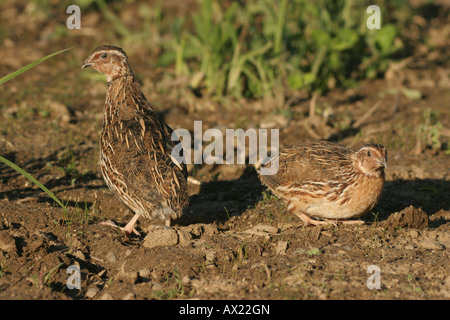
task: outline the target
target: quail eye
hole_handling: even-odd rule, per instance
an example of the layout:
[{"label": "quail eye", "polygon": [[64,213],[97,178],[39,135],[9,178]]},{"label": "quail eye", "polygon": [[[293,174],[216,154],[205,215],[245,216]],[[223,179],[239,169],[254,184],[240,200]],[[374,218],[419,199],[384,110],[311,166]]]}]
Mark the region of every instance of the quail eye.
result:
[{"label": "quail eye", "polygon": [[107,53],[103,53],[101,56],[102,59],[105,59],[107,57]]},{"label": "quail eye", "polygon": [[368,157],[372,157],[372,155],[371,151],[367,151],[367,155]]}]

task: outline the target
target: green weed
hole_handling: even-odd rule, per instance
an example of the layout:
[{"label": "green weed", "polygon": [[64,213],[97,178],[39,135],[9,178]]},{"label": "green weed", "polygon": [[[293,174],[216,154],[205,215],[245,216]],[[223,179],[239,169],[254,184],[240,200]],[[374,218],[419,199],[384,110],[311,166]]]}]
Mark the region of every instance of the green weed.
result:
[{"label": "green weed", "polygon": [[64,212],[67,212],[67,209],[65,205],[48,189],[31,175],[10,161],[0,156],[0,161],[1,161],[24,176],[39,187],[50,197],[63,208]]},{"label": "green weed", "polygon": [[98,212],[95,201],[90,207],[85,200],[83,208],[78,201],[74,203],[74,209],[66,212],[65,217],[63,224],[67,229],[67,233],[71,233],[71,230],[87,225],[95,219],[97,218],[101,219],[101,217],[97,217]]},{"label": "green weed", "polygon": [[7,270],[6,261],[2,262],[0,262],[0,278],[3,278],[6,274],[8,272]]},{"label": "green weed", "polygon": [[434,111],[428,109],[423,112],[423,121],[418,127],[416,132],[417,136],[417,140],[416,151],[419,152],[426,148],[430,148],[436,150],[440,150],[442,147],[441,138],[443,131],[443,127],[439,119],[439,112]]},{"label": "green weed", "polygon": [[0,85],[1,85],[14,78],[37,65],[48,59],[66,51],[71,49],[73,48],[69,48],[53,53],[35,61],[24,67],[1,78],[0,79]]},{"label": "green weed", "polygon": [[[365,26],[367,17],[365,13],[368,3],[342,0],[332,2],[323,0],[312,3],[305,0],[282,1],[275,2],[270,0],[248,1],[243,5],[232,1],[228,6],[216,0],[205,0],[200,3],[200,9],[190,17],[175,20],[172,25],[173,38],[165,44],[165,51],[159,58],[160,65],[167,66],[174,63],[177,76],[186,75],[191,76],[191,87],[197,90],[205,88],[206,94],[218,97],[226,95],[252,97],[256,98],[273,94],[273,90],[286,84],[292,89],[326,90],[338,86],[352,86],[359,78],[373,78],[387,69],[391,56],[402,48],[398,29],[394,24],[385,23],[381,30],[370,30]],[[403,7],[397,1],[394,6]]]},{"label": "green weed", "polygon": [[166,284],[168,284],[172,281],[175,285],[175,288],[171,288],[166,291],[160,290],[155,291],[154,294],[157,298],[165,300],[170,300],[180,298],[186,296],[186,292],[185,287],[182,280],[182,277],[179,271],[175,268],[173,272],[173,274],[168,275],[166,278]]},{"label": "green weed", "polygon": [[248,254],[247,250],[247,246],[245,242],[241,243],[241,245],[240,243],[236,249],[235,258],[233,262],[233,269],[234,269],[242,265],[247,258]]},{"label": "green weed", "polygon": [[[24,176],[35,184],[39,187],[57,203],[62,207],[65,212],[67,212],[67,209],[57,197],[49,190],[37,180],[27,172],[10,161],[0,156],[0,161],[4,163]],[[0,79],[0,85],[1,85],[10,80],[16,77],[44,61],[52,57],[71,49],[72,48],[68,48],[54,53],[46,56],[43,58],[39,59],[32,63]]]},{"label": "green weed", "polygon": [[44,278],[44,282],[43,283],[50,287],[52,283],[52,277],[59,269],[64,263],[60,263],[54,267],[46,274]]},{"label": "green weed", "polygon": [[321,250],[317,248],[312,248],[314,249],[311,249],[305,252],[306,255],[311,256],[317,256],[322,254],[322,251]]},{"label": "green weed", "polygon": [[268,203],[266,202],[271,202],[272,200],[276,200],[278,199],[277,196],[276,196],[269,191],[262,191],[262,195],[263,197],[262,201],[264,205]]}]

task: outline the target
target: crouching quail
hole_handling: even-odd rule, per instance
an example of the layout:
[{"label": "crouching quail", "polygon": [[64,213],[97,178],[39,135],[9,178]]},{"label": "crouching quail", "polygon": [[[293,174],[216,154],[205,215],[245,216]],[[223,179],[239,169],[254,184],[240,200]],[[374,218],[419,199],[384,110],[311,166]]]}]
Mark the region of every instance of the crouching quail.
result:
[{"label": "crouching quail", "polygon": [[[136,214],[122,230],[129,234],[133,232],[140,235],[134,227],[139,217],[164,219],[166,225],[170,227],[170,221],[181,216],[184,208],[188,203],[189,199],[187,189],[187,172],[185,164],[172,156],[171,152],[175,144],[171,139],[172,129],[159,117],[142,92],[138,83],[129,65],[126,53],[119,47],[106,45],[95,48],[82,65],[82,69],[89,67],[107,76],[107,92],[104,113],[103,125],[100,140],[100,166],[102,175],[107,185],[120,200]],[[107,224],[115,226],[110,220]]]},{"label": "crouching quail", "polygon": [[[287,201],[287,209],[303,220],[306,225],[311,224],[315,225],[333,222],[354,223],[364,223],[360,220],[347,220],[359,217],[370,211],[378,201],[383,189],[385,178],[384,170],[387,166],[387,151],[383,146],[376,144],[367,144],[357,150],[334,143],[323,141],[305,143],[285,149],[278,156],[278,172],[273,175],[260,175],[261,181],[277,196]],[[271,166],[270,162],[265,166]]]}]

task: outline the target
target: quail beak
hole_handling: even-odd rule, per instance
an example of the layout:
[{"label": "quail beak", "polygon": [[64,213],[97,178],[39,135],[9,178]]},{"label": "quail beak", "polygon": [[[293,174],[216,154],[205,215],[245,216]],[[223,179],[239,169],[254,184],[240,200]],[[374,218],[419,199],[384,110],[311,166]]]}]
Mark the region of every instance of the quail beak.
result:
[{"label": "quail beak", "polygon": [[382,158],[384,159],[379,160],[380,165],[386,169],[387,169],[387,163],[386,159]]},{"label": "quail beak", "polygon": [[90,63],[87,61],[85,61],[81,68],[82,69],[87,68],[92,66],[92,63]]}]

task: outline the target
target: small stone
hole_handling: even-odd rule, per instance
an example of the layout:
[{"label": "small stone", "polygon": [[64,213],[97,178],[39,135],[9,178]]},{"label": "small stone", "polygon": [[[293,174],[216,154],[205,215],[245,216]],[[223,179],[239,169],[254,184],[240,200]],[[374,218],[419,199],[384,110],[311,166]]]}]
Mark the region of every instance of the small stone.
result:
[{"label": "small stone", "polygon": [[99,288],[95,287],[90,287],[87,291],[85,295],[85,297],[91,299],[95,297],[99,291]]},{"label": "small stone", "polygon": [[134,271],[124,272],[126,271],[122,270],[117,273],[115,277],[115,280],[122,282],[132,284],[136,284],[134,283],[138,282],[139,276],[138,272]]},{"label": "small stone", "polygon": [[143,278],[147,278],[150,279],[151,277],[151,275],[150,270],[145,268],[146,269],[143,269],[139,270],[139,277]]},{"label": "small stone", "polygon": [[205,255],[206,265],[207,268],[210,269],[216,268],[215,263],[217,258],[216,257],[216,253],[213,251],[207,251]]},{"label": "small stone", "polygon": [[191,282],[192,286],[195,287],[200,288],[204,285],[202,281],[198,279],[192,279]]},{"label": "small stone", "polygon": [[410,230],[409,232],[409,236],[413,238],[417,238],[419,236],[419,232],[416,230]]},{"label": "small stone", "polygon": [[117,259],[113,252],[108,252],[108,255],[107,253],[106,258],[109,262],[114,263],[118,260]]},{"label": "small stone", "polygon": [[160,283],[154,282],[152,284],[152,289],[155,290],[162,290],[162,285]]},{"label": "small stone", "polygon": [[288,241],[279,241],[277,245],[276,252],[277,254],[281,254],[282,255],[286,254],[286,252],[288,248]]},{"label": "small stone", "polygon": [[86,259],[85,256],[81,250],[77,250],[76,252],[75,250],[74,256],[79,259],[81,260],[85,260]]},{"label": "small stone", "polygon": [[100,300],[114,300],[114,299],[111,294],[107,293],[103,294],[99,299]]},{"label": "small stone", "polygon": [[81,242],[76,238],[74,238],[71,242],[71,247],[74,248],[78,248],[76,249],[83,248],[83,246]]},{"label": "small stone", "polygon": [[15,242],[14,238],[5,230],[1,230],[3,231],[0,231],[0,250],[5,252],[9,252],[16,249]]},{"label": "small stone", "polygon": [[206,262],[210,263],[214,263],[216,260],[216,253],[213,251],[208,251],[205,255]]},{"label": "small stone", "polygon": [[175,246],[178,242],[178,233],[173,229],[162,228],[158,228],[150,231],[147,235],[144,240],[143,245],[144,247],[149,248],[164,246]]},{"label": "small stone", "polygon": [[123,300],[131,300],[135,299],[135,294],[133,293],[129,293],[125,295],[122,299]]},{"label": "small stone", "polygon": [[191,233],[185,230],[178,230],[177,232],[178,236],[179,244],[183,246],[187,245],[191,242],[192,238],[192,237]]},{"label": "small stone", "polygon": [[187,285],[191,283],[191,280],[189,276],[186,275],[182,277],[182,280],[181,280],[184,285]]},{"label": "small stone", "polygon": [[415,248],[413,244],[406,244],[404,248],[404,249],[409,250],[414,250]]}]

